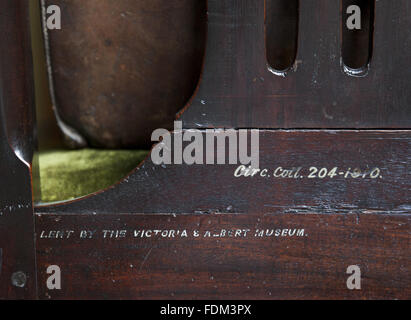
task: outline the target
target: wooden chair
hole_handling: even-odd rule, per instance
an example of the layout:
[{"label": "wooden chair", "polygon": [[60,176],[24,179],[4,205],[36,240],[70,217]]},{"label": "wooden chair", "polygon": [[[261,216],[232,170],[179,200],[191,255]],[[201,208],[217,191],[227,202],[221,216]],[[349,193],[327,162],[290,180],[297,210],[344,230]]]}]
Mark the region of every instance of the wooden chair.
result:
[{"label": "wooden chair", "polygon": [[[300,0],[297,49],[291,68],[277,70],[268,62],[266,49],[265,0],[208,0],[208,10],[206,55],[199,85],[194,96],[178,115],[184,130],[221,128],[260,129],[259,140],[260,168],[303,168],[302,176],[287,178],[233,177],[237,165],[155,165],[149,157],[124,180],[108,189],[77,200],[58,204],[33,207],[30,180],[33,145],[33,96],[26,1],[1,1],[0,25],[2,29],[0,51],[1,92],[0,173],[2,184],[0,191],[0,297],[5,298],[49,299],[75,298],[264,299],[357,299],[410,298],[410,194],[409,190],[411,77],[409,62],[411,43],[411,9],[406,0],[380,0],[375,2],[375,23],[372,32],[372,55],[368,49],[361,65],[341,63],[343,41],[342,18],[347,1]],[[360,266],[362,277],[361,291],[347,289],[347,268],[353,265]],[[50,264],[61,268],[62,290],[49,290],[46,285]]]}]

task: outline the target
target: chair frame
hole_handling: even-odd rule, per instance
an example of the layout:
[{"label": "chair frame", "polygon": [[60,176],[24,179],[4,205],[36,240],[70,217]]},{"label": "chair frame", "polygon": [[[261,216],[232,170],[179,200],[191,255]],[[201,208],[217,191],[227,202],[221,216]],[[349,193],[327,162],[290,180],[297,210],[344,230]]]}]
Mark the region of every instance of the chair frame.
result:
[{"label": "chair frame", "polygon": [[[379,299],[390,298],[405,299],[410,297],[410,186],[409,171],[411,143],[409,107],[404,109],[404,103],[411,95],[409,81],[411,74],[404,62],[407,52],[397,50],[395,62],[390,57],[393,48],[400,48],[401,37],[384,37],[400,28],[408,36],[411,31],[409,19],[398,19],[398,25],[388,23],[386,14],[409,15],[400,1],[380,0],[376,9],[375,52],[367,78],[354,78],[344,73],[338,60],[330,51],[339,56],[338,31],[329,31],[340,19],[340,7],[327,0],[308,0],[301,3],[300,43],[297,61],[303,62],[283,79],[268,71],[264,53],[264,1],[246,0],[208,0],[208,27],[207,50],[202,77],[194,96],[177,118],[183,122],[183,130],[197,129],[203,131],[213,128],[260,129],[260,168],[303,168],[308,175],[311,167],[331,169],[337,167],[345,172],[358,167],[368,173],[367,177],[339,176],[332,179],[233,177],[237,165],[155,165],[149,157],[126,178],[110,188],[77,200],[57,204],[33,206],[31,187],[31,162],[35,142],[32,73],[27,5],[24,0],[0,2],[2,30],[9,30],[0,34],[0,106],[2,125],[0,133],[0,172],[2,179],[0,196],[0,297],[12,299],[104,299],[108,298],[159,299]],[[357,265],[362,269],[363,281],[361,290],[349,290],[346,285],[349,265]],[[60,266],[62,276],[62,290],[49,290],[47,268],[51,265]],[[325,8],[330,13],[338,10],[326,20],[315,19],[321,12],[305,14],[306,8]],[[376,179],[370,179],[368,171],[378,167],[382,174]],[[318,57],[312,55],[321,41],[330,45],[319,48]],[[310,81],[315,70],[319,71],[316,83]],[[409,41],[402,46],[411,47]]]}]

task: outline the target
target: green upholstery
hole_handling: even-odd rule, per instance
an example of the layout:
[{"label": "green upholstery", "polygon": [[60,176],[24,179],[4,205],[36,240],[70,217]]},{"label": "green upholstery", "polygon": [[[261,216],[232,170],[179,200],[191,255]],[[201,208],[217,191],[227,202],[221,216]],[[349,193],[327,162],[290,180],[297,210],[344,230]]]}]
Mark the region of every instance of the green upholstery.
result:
[{"label": "green upholstery", "polygon": [[149,151],[141,150],[115,150],[83,149],[81,150],[61,150],[42,152],[38,154],[39,171],[40,175],[41,202],[52,202],[72,199],[89,194],[108,187],[119,181],[134,169],[147,155]]}]

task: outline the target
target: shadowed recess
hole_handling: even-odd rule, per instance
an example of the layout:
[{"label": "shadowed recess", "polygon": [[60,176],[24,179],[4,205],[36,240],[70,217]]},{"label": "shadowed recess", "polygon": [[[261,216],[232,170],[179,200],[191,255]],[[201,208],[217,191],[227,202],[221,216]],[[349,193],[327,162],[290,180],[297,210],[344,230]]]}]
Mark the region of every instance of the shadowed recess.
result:
[{"label": "shadowed recess", "polygon": [[[342,59],[345,71],[351,75],[363,75],[367,72],[369,63],[372,57],[373,43],[374,18],[375,4],[375,0],[342,0]],[[355,14],[353,6],[358,6],[361,10],[361,14],[360,29],[355,28],[351,29],[347,27],[347,20]],[[347,11],[351,6],[351,8],[348,14]]]},{"label": "shadowed recess", "polygon": [[299,10],[299,0],[265,0],[266,6],[266,55],[268,64],[271,70],[275,73],[285,72],[293,66],[296,56],[297,50]]}]

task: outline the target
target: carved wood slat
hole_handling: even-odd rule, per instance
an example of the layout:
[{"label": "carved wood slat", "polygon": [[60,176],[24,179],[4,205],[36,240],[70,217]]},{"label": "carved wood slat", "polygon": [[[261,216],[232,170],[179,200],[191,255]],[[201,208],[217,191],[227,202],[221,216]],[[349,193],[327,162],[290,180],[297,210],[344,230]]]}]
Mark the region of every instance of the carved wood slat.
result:
[{"label": "carved wood slat", "polygon": [[35,251],[34,240],[34,220],[32,203],[31,174],[31,162],[34,148],[33,127],[33,113],[34,107],[33,94],[31,53],[27,2],[22,0],[0,2],[0,56],[0,255],[0,299],[33,299],[37,297],[36,286]]},{"label": "carved wood slat", "polygon": [[[300,1],[300,21],[299,44],[295,72],[289,72],[285,78],[274,75],[267,69],[262,38],[264,1],[240,1],[233,4],[231,9],[222,12],[220,8],[229,8],[230,0],[209,1],[209,29],[205,66],[198,93],[181,117],[186,128],[224,127],[275,128],[410,128],[411,89],[410,81],[411,71],[408,67],[411,25],[411,8],[405,0],[395,2],[388,0],[377,1],[375,24],[376,28],[374,52],[371,62],[368,77],[352,77],[343,72],[340,59],[341,25],[341,9],[338,1],[318,0]],[[239,14],[236,19],[220,18],[224,15]]]},{"label": "carved wood slat", "polygon": [[58,5],[61,9],[63,29],[47,31],[50,78],[53,85],[52,92],[53,103],[60,120],[59,124],[68,138],[76,145],[87,143],[91,147],[112,148],[150,148],[150,133],[157,128],[168,127],[172,122],[177,111],[183,106],[193,93],[200,73],[204,52],[206,21],[206,0],[114,0],[43,0],[45,6]]}]

